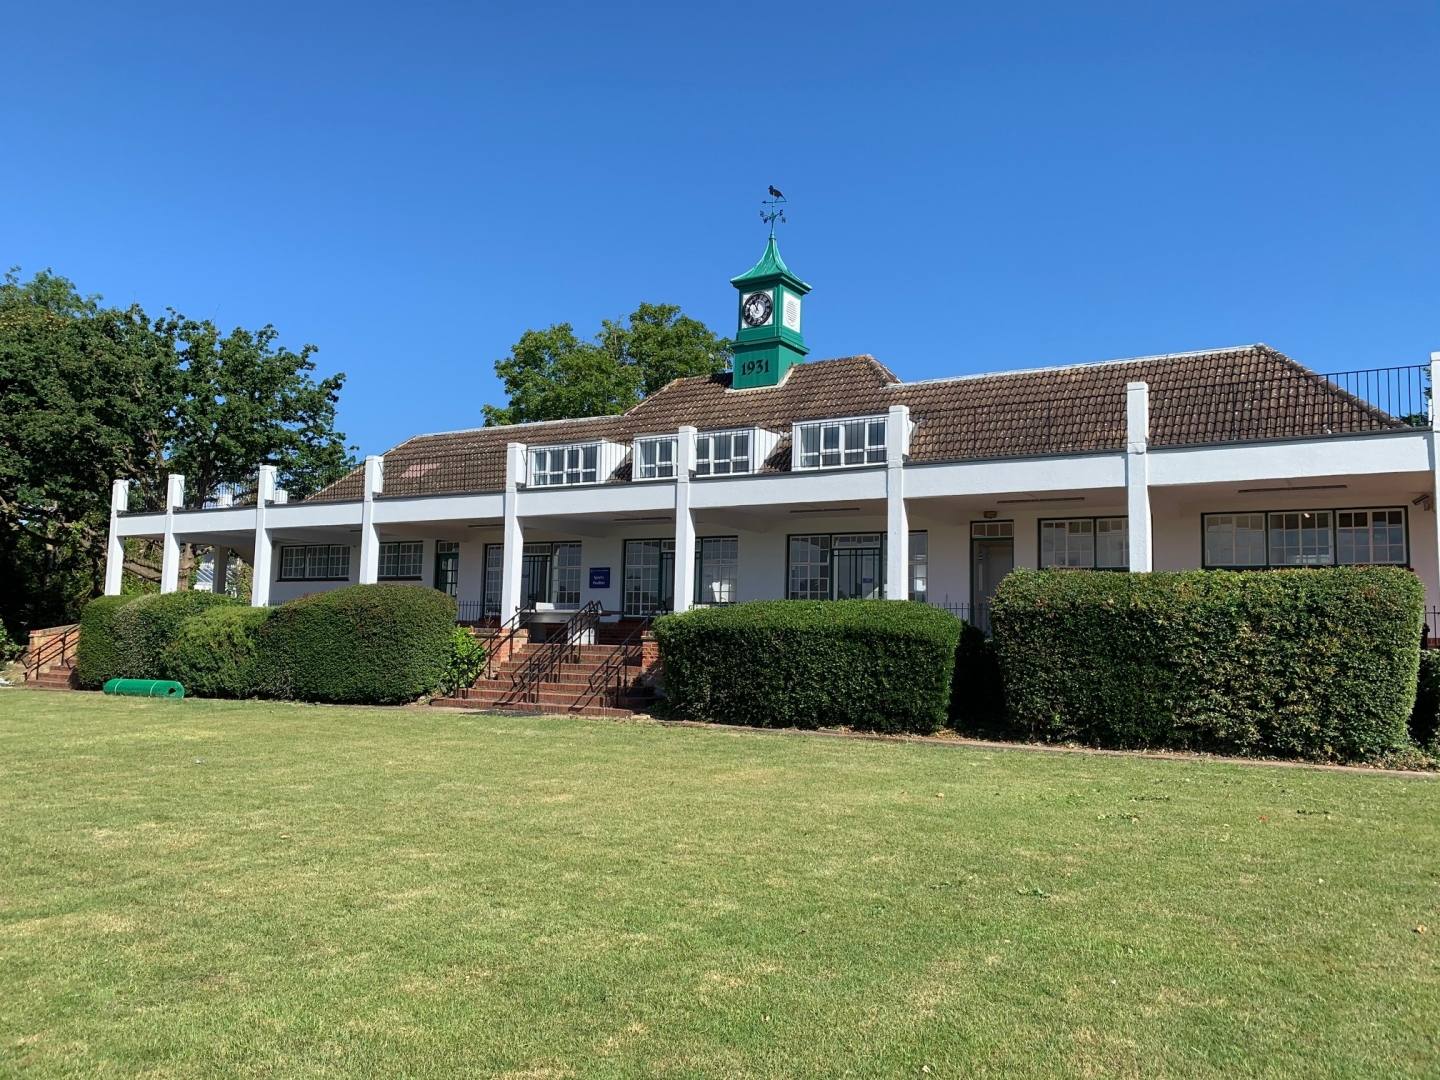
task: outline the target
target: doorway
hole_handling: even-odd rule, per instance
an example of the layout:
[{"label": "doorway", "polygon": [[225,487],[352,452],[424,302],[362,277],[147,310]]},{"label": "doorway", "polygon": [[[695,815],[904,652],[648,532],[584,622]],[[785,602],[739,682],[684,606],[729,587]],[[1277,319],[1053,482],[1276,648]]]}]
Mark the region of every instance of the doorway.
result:
[{"label": "doorway", "polygon": [[987,634],[991,632],[990,621],[990,603],[1001,580],[1014,569],[1014,550],[1013,521],[984,521],[972,523],[971,552],[971,622]]},{"label": "doorway", "polygon": [[883,595],[884,581],[884,564],[881,534],[834,535],[832,542],[834,595],[835,599],[875,599]]},{"label": "doorway", "polygon": [[624,558],[623,613],[631,617],[646,617],[672,610],[674,601],[675,543],[673,539],[627,540],[624,544]]}]

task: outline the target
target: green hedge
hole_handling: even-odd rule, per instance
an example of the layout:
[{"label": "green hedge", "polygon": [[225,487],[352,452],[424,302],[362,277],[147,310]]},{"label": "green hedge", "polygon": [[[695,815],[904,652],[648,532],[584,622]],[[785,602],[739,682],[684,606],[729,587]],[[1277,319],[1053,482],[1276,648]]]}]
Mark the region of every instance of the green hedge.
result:
[{"label": "green hedge", "polygon": [[1408,748],[1407,722],[1414,706],[1424,595],[1416,575],[1399,568],[1327,568],[1244,573],[1218,571],[1136,574],[1073,571],[1015,571],[1002,582],[992,605],[994,640],[1012,730],[1022,737],[1122,748],[1161,747],[1332,760],[1366,760]]},{"label": "green hedge", "polygon": [[100,596],[89,601],[82,611],[80,621],[80,636],[76,648],[76,665],[78,684],[82,689],[99,690],[110,678],[125,677],[125,665],[122,651],[116,638],[115,621],[119,611],[140,597],[134,595]]},{"label": "green hedge", "polygon": [[439,590],[400,584],[353,585],[293,601],[273,609],[254,637],[266,696],[335,703],[393,704],[412,701],[436,688],[444,677],[451,657],[456,601]]},{"label": "green hedge", "polygon": [[172,677],[165,665],[165,653],[187,619],[210,608],[239,605],[239,601],[234,598],[205,591],[182,590],[164,594],[156,593],[141,595],[119,609],[112,623],[112,635],[121,668],[120,677],[142,679],[167,679]]},{"label": "green hedge", "polygon": [[664,683],[671,715],[681,718],[768,727],[844,726],[886,732],[931,733],[946,721],[955,653],[963,623],[942,610],[906,601],[849,600],[845,601],[760,601],[664,616],[654,626],[664,662]]},{"label": "green hedge", "polygon": [[1410,723],[1410,737],[1418,747],[1432,754],[1440,754],[1440,651],[1427,650],[1421,652],[1416,700]]},{"label": "green hedge", "polygon": [[186,619],[163,653],[163,665],[169,677],[185,685],[187,694],[206,697],[247,698],[262,694],[264,665],[260,663],[255,641],[259,628],[269,617],[272,609],[246,606],[215,606]]}]

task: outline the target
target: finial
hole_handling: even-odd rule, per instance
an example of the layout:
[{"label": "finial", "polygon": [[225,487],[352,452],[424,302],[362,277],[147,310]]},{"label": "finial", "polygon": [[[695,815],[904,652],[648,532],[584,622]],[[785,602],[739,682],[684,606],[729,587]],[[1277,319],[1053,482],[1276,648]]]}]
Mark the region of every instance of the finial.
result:
[{"label": "finial", "polygon": [[786,220],[782,206],[787,201],[781,192],[774,185],[769,185],[768,191],[771,198],[762,201],[762,205],[769,206],[769,213],[762,210],[761,215],[762,220],[770,226],[770,237],[774,238],[774,225],[777,219],[783,224]]}]

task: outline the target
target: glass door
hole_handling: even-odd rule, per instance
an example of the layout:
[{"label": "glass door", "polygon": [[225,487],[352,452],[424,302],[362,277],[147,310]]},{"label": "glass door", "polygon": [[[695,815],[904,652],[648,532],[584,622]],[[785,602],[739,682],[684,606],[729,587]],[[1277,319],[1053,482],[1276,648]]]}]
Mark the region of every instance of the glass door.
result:
[{"label": "glass door", "polygon": [[551,544],[547,543],[527,544],[523,548],[522,566],[521,605],[522,609],[534,609],[537,602],[550,603]]},{"label": "glass door", "polygon": [[875,599],[883,596],[884,582],[884,566],[881,534],[856,534],[852,535],[836,535],[832,539],[834,596],[837,599]]},{"label": "glass door", "polygon": [[457,595],[458,587],[459,543],[452,541],[436,541],[435,588],[453,597]]},{"label": "glass door", "polygon": [[624,615],[636,617],[646,617],[662,611],[673,610],[674,572],[674,540],[634,540],[624,542]]}]

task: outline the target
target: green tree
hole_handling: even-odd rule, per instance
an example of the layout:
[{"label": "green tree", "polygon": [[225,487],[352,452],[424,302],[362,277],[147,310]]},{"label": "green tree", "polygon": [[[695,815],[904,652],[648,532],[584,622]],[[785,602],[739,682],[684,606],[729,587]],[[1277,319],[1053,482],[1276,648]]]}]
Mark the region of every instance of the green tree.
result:
[{"label": "green tree", "polygon": [[716,336],[704,323],[684,315],[678,305],[641,303],[627,320],[604,320],[592,343],[579,340],[570,323],[555,324],[545,331],[527,330],[505,358],[494,364],[510,402],[504,407],[486,405],[483,409],[486,426],[621,413],[676,378],[717,374],[727,369],[731,355],[731,341]]},{"label": "green tree", "polygon": [[[13,270],[0,283],[0,618],[15,632],[71,619],[102,583],[112,479],[134,480],[141,501],[159,507],[169,471],[187,474],[187,505],[200,505],[221,484],[248,480],[260,463],[276,464],[284,486],[301,496],[345,474],[354,465],[341,434],[334,431],[335,405],[344,375],[314,382],[311,345],[297,353],[277,346],[274,328],[221,335],[213,325],[174,314],[152,321],[140,307],[104,308],[98,296],[83,297],[69,281],[46,271],[23,283]],[[144,576],[158,573],[134,544],[126,567]]]}]

